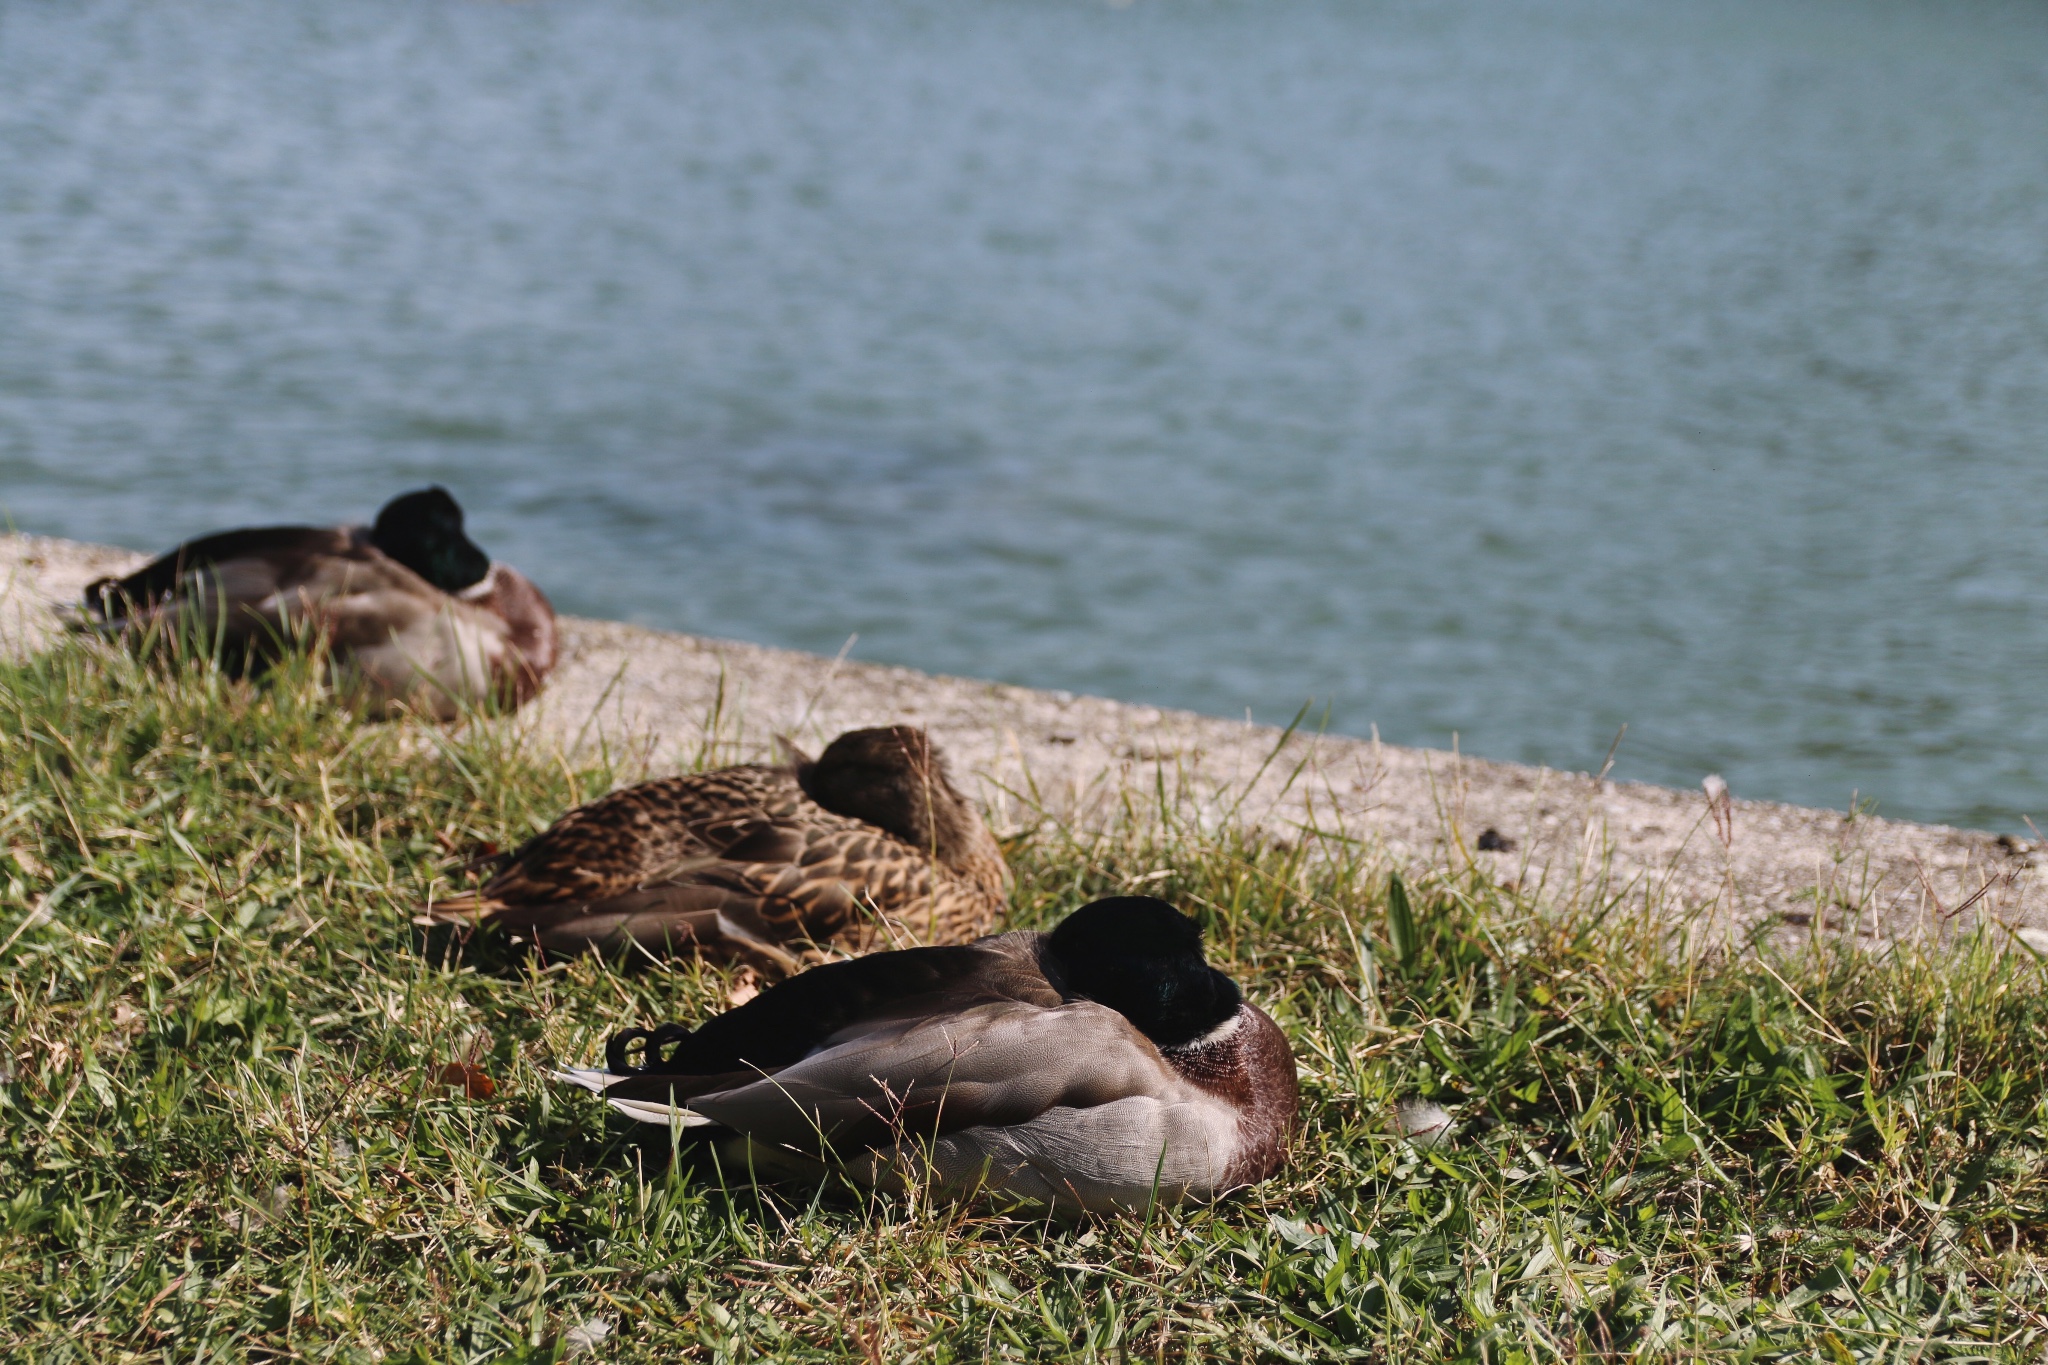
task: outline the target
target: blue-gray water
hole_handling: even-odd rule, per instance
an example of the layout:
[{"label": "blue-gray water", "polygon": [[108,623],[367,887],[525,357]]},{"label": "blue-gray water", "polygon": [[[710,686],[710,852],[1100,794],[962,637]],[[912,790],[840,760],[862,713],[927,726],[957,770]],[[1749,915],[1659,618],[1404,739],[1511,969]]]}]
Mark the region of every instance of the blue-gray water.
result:
[{"label": "blue-gray water", "polygon": [[142,4],[0,3],[0,505],[24,529],[151,548],[239,521],[363,518],[387,493],[434,478],[459,492],[486,547],[528,568],[567,610],[830,652],[857,630],[856,657],[1282,721],[1313,696],[1338,730],[1583,769],[1628,725],[1616,774],[1687,785],[1718,769],[1740,794],[1842,806],[1856,789],[1887,813],[2004,826],[2048,812],[2048,488],[2048,8],[1987,0],[1430,0],[1426,3],[739,3],[735,0]]}]

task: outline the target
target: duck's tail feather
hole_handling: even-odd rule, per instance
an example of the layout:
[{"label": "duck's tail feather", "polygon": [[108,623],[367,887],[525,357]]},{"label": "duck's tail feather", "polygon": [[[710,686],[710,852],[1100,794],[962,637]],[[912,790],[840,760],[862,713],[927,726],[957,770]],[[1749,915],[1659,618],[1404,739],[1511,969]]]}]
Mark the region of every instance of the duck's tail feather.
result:
[{"label": "duck's tail feather", "polygon": [[679,1127],[686,1129],[714,1125],[713,1119],[683,1107],[647,1101],[619,1099],[607,1101],[615,1110],[640,1122]]},{"label": "duck's tail feather", "polygon": [[[712,1125],[714,1120],[682,1106],[655,1101],[631,1099],[607,1099],[608,1103],[619,1112],[640,1122],[688,1128]],[[627,1078],[597,1068],[561,1068],[552,1073],[554,1079],[573,1084],[603,1097],[611,1085]]]},{"label": "duck's tail feather", "polygon": [[576,1085],[594,1094],[602,1095],[610,1084],[623,1078],[600,1068],[565,1067],[557,1069],[550,1073],[552,1079]]}]

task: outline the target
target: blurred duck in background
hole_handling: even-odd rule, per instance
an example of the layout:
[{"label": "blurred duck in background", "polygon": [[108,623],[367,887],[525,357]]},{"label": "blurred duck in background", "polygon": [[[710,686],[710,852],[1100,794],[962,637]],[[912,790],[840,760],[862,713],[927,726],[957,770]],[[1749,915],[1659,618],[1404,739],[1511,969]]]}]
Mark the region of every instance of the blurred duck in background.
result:
[{"label": "blurred duck in background", "polygon": [[824,951],[964,942],[990,929],[1007,904],[1008,872],[999,846],[974,805],[954,787],[942,757],[922,728],[900,725],[842,733],[815,761],[793,750],[787,764],[738,766],[651,781],[612,793],[571,811],[503,860],[504,866],[480,890],[436,901],[423,910],[423,922],[500,926],[557,953],[637,948],[652,953],[695,952],[782,976],[820,958]]},{"label": "blurred duck in background", "polygon": [[398,496],[382,508],[371,527],[276,526],[225,531],[187,542],[126,577],[100,579],[86,587],[81,626],[139,638],[217,641],[225,663],[239,672],[266,662],[299,638],[317,640],[329,650],[338,688],[360,697],[374,713],[409,707],[446,721],[481,703],[518,707],[536,694],[556,661],[557,643],[553,608],[539,589],[518,571],[492,560],[464,534],[462,509],[445,489],[436,486]]},{"label": "blurred duck in background", "polygon": [[955,1196],[986,1192],[1074,1213],[1211,1199],[1266,1178],[1283,1166],[1299,1112],[1297,1068],[1284,1033],[1203,957],[1199,926],[1165,901],[1122,896],[1083,906],[1049,933],[1010,932],[958,946],[910,949],[816,967],[693,1029],[677,1024],[622,1032],[607,1047],[606,1069],[560,1072],[638,1121],[672,1126],[720,1151],[723,1171],[812,1176],[834,1169],[867,1187],[925,1186]]}]

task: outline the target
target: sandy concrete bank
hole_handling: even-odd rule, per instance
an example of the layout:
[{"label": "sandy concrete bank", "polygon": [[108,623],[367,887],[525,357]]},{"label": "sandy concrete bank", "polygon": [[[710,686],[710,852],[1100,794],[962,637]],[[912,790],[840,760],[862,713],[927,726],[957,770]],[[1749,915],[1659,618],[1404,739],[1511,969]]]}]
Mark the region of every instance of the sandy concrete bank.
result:
[{"label": "sandy concrete bank", "polygon": [[[2048,898],[2027,848],[1980,833],[1737,798],[1718,822],[1705,795],[1340,737],[1296,735],[1282,746],[1277,729],[1185,713],[572,618],[564,623],[564,659],[529,722],[540,736],[569,745],[609,744],[653,771],[709,757],[723,762],[762,755],[778,732],[813,747],[846,728],[904,720],[926,725],[1002,826],[1024,823],[1040,808],[1085,819],[1100,815],[1125,792],[1155,793],[1161,779],[1205,820],[1242,819],[1279,832],[1311,824],[1381,844],[1395,859],[1418,868],[1473,865],[1561,900],[1600,885],[1663,914],[1710,913],[1732,928],[1769,917],[1791,926],[1851,927],[1843,906],[1868,906],[1857,933],[1911,933],[1993,917],[2048,947]],[[140,562],[135,552],[38,537],[0,536],[0,645],[31,649],[58,629],[53,606],[74,600],[87,580]],[[1481,851],[1478,837],[1490,828],[1514,844],[1510,851]]]}]

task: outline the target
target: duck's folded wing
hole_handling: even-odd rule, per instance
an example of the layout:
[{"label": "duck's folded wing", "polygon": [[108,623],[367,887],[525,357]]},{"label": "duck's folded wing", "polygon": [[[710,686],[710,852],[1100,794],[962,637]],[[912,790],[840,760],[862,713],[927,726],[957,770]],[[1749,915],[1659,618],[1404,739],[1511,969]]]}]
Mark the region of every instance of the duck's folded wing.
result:
[{"label": "duck's folded wing", "polygon": [[[745,880],[795,915],[803,933],[814,940],[851,939],[866,943],[871,931],[880,934],[882,947],[903,948],[938,941],[932,853],[862,823],[836,819],[805,824],[799,831],[800,845],[775,850],[776,858],[758,858],[763,865],[744,874]],[[758,857],[749,838],[725,849],[722,857],[731,864]]]},{"label": "duck's folded wing", "polygon": [[[546,951],[565,954],[627,950],[635,945],[655,955],[700,952],[735,958],[783,975],[797,972],[802,964],[793,950],[784,946],[791,936],[761,919],[757,899],[716,885],[682,883],[639,889],[593,902],[506,908],[484,912],[490,922],[527,933]],[[435,916],[445,922],[467,920],[462,901],[437,905]]]},{"label": "duck's folded wing", "polygon": [[[787,898],[771,895],[776,876],[747,877],[760,869],[731,867],[714,858],[700,858],[670,869],[676,880],[653,885],[634,886],[586,899],[498,899],[489,890],[443,897],[424,909],[417,922],[494,926],[524,934],[550,952],[566,954],[628,950],[635,945],[659,956],[694,951],[731,955],[789,974],[799,969],[800,961],[784,944],[809,937],[801,930],[802,910]],[[603,884],[601,874],[593,872],[589,880]]]},{"label": "duck's folded wing", "polygon": [[87,607],[109,625],[129,628],[159,622],[197,622],[231,640],[263,645],[282,643],[301,622],[312,622],[340,650],[385,644],[409,630],[432,625],[435,603],[442,595],[348,528],[274,527],[229,532],[188,543],[121,580],[103,580],[87,588]]},{"label": "duck's folded wing", "polygon": [[[680,1033],[672,1026],[654,1032],[664,1035],[658,1054],[643,1061],[654,1070],[635,1076],[625,1092],[640,1098],[689,1097],[737,1088],[844,1044],[990,1004],[1030,1005],[1049,1012],[1063,1002],[1037,961],[1040,935],[1015,932],[967,944],[916,948],[825,963],[775,985],[742,1005],[708,1019],[694,1030]],[[616,1066],[625,1066],[627,1034],[607,1048]]]},{"label": "duck's folded wing", "polygon": [[482,897],[489,902],[511,906],[573,901],[594,902],[674,878],[695,860],[718,857],[734,843],[793,811],[800,797],[793,778],[782,770],[743,767],[647,782],[612,792],[570,811],[514,853],[513,862],[487,884]]},{"label": "duck's folded wing", "polygon": [[[1015,1002],[993,1003],[936,1018],[881,1024],[749,1084],[687,1097],[687,1111],[756,1139],[808,1152],[834,1151],[842,1155],[978,1127],[1022,1124],[1057,1108],[1089,1109],[1126,1098],[1179,1094],[1186,1086],[1152,1047],[1120,1014],[1091,1002],[1078,1001],[1052,1009]],[[672,1087],[681,1077],[637,1076],[607,1086],[605,1096],[623,1111],[665,1122]]]},{"label": "duck's folded wing", "polygon": [[[547,848],[521,854],[519,865],[494,879],[481,895],[449,904],[448,913],[531,930],[549,950],[566,952],[636,943],[658,952],[694,941],[706,947],[704,912],[715,911],[729,919],[739,946],[809,942],[863,946],[878,937],[890,948],[917,944],[915,901],[928,898],[929,874],[922,861],[900,844],[899,866],[887,865],[881,851],[893,841],[871,832],[756,820],[740,828],[710,831],[724,845],[717,854],[690,856],[688,842],[662,857],[649,856],[646,833],[583,821],[549,831]],[[903,925],[882,913],[912,905]],[[676,838],[693,842],[695,834],[679,829]]]},{"label": "duck's folded wing", "polygon": [[196,588],[211,592],[205,585],[229,576],[236,581],[221,594],[230,600],[254,600],[291,585],[298,567],[322,556],[351,554],[356,538],[346,529],[303,526],[279,526],[228,531],[187,542],[122,578],[98,580],[86,589],[86,609],[110,622],[148,611]]},{"label": "duck's folded wing", "polygon": [[[629,890],[587,902],[585,915],[645,917],[667,904],[693,909],[716,908],[773,942],[839,943],[851,947],[909,948],[928,940],[919,910],[931,902],[929,861],[906,844],[852,823],[758,821],[706,832],[720,844],[716,856],[683,860]],[[645,935],[636,928],[630,935],[644,941]]]}]

